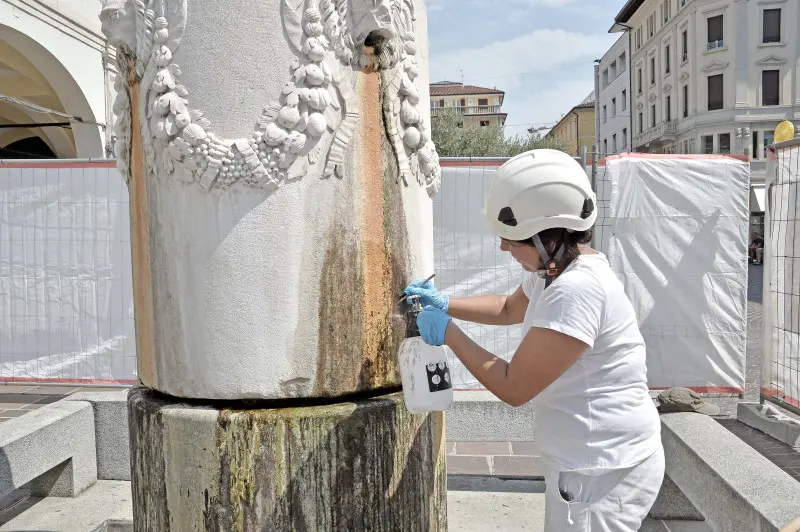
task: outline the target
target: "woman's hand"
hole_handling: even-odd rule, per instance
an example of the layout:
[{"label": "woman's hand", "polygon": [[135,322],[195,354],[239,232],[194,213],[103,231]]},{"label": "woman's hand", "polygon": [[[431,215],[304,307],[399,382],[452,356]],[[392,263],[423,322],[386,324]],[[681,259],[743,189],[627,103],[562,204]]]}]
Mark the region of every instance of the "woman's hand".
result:
[{"label": "woman's hand", "polygon": [[417,295],[421,296],[420,301],[423,306],[431,306],[445,313],[448,313],[449,302],[449,298],[440,294],[431,281],[416,280],[409,285],[403,292],[407,295]]},{"label": "woman's hand", "polygon": [[423,308],[423,310],[418,316],[416,321],[422,338],[427,344],[437,346],[443,345],[445,341],[445,335],[448,325],[452,320],[452,318],[437,308],[429,305]]}]

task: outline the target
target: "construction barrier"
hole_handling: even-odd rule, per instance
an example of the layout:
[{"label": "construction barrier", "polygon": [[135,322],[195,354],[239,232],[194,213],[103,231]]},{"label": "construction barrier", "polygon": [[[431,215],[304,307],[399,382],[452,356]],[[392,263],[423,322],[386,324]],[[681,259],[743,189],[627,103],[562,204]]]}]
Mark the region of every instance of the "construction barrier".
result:
[{"label": "construction barrier", "polygon": [[624,154],[607,157],[600,163],[596,183],[600,210],[596,228],[595,248],[605,253],[634,307],[647,350],[648,383],[652,390],[676,386],[688,387],[700,393],[740,395],[744,393],[747,332],[747,252],[749,217],[750,167],[746,157],[719,155],[669,155]]},{"label": "construction barrier", "polygon": [[761,393],[764,398],[800,413],[800,138],[770,146],[767,152],[768,156],[766,182],[765,237],[763,260],[764,268],[764,282],[763,315],[764,321],[762,379]]},{"label": "construction barrier", "polygon": [[136,357],[134,333],[129,214],[127,188],[113,161],[53,161],[0,161],[0,382],[96,385],[126,385],[136,383]]}]

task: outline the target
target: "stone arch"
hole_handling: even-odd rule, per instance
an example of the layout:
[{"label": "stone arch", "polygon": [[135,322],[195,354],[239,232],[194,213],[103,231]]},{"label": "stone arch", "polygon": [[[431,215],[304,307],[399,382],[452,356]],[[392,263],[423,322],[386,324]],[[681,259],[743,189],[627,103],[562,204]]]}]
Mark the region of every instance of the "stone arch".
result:
[{"label": "stone arch", "polygon": [[[44,45],[27,35],[9,26],[0,24],[0,70],[5,70],[4,76],[0,77],[0,93],[91,121],[97,120],[83,91],[68,70]],[[103,143],[99,125],[83,124],[73,121],[70,128],[47,127],[26,129],[13,134],[0,130],[0,146],[21,139],[20,135],[24,133],[26,137],[35,136],[41,138],[59,158],[86,158],[103,156]],[[48,122],[59,122],[67,120],[54,115],[41,113],[6,102],[0,101],[0,116],[11,123]]]}]

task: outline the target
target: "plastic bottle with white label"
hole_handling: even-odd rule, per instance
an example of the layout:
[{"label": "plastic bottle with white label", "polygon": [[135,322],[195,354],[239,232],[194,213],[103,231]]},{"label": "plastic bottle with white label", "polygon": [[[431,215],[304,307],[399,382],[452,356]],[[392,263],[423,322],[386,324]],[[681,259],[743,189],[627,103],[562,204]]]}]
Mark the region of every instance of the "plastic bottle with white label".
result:
[{"label": "plastic bottle with white label", "polygon": [[453,401],[452,381],[447,361],[447,352],[443,346],[433,346],[426,344],[420,336],[416,323],[416,317],[422,309],[417,296],[409,296],[411,307],[408,320],[408,338],[403,341],[400,347],[399,358],[399,365],[405,402],[408,410],[413,413],[420,413],[434,411],[445,411]]}]

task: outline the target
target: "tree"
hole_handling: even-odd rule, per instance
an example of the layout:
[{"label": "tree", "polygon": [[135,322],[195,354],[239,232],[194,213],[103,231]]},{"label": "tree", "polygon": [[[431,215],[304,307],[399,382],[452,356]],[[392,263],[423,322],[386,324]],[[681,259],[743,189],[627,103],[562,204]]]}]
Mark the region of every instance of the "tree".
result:
[{"label": "tree", "polygon": [[524,137],[516,136],[507,138],[501,125],[491,124],[487,126],[467,125],[462,114],[452,109],[441,108],[432,119],[432,138],[440,157],[510,157],[529,150],[543,148],[549,148],[568,152],[568,145],[560,140],[553,137],[542,137],[537,134],[529,134]]}]

